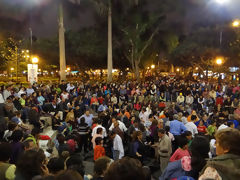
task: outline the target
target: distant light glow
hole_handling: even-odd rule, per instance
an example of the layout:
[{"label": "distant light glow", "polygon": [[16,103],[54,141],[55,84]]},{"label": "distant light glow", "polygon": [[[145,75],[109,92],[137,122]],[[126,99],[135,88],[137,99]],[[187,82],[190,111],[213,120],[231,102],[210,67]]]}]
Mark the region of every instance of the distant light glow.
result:
[{"label": "distant light glow", "polygon": [[216,2],[216,3],[220,4],[224,4],[228,2],[230,0],[215,0]]}]

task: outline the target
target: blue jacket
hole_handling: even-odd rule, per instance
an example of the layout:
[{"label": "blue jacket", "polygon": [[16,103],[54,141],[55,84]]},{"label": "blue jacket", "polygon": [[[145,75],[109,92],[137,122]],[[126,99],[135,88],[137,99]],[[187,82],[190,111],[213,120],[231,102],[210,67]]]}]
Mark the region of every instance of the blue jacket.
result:
[{"label": "blue jacket", "polygon": [[185,171],[183,169],[181,164],[181,160],[177,160],[179,161],[176,161],[168,163],[168,166],[167,167],[159,178],[159,180],[171,180],[172,178],[176,178],[181,177],[186,175]]}]

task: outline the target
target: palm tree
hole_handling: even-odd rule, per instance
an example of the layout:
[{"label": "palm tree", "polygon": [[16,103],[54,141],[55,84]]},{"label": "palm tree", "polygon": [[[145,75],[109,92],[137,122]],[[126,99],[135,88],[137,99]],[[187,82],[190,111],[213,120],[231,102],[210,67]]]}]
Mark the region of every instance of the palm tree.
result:
[{"label": "palm tree", "polygon": [[108,52],[107,54],[108,58],[107,62],[108,72],[107,81],[110,82],[112,81],[112,48],[112,0],[92,0],[95,5],[95,6],[97,10],[100,15],[106,15],[107,12],[108,20]]}]

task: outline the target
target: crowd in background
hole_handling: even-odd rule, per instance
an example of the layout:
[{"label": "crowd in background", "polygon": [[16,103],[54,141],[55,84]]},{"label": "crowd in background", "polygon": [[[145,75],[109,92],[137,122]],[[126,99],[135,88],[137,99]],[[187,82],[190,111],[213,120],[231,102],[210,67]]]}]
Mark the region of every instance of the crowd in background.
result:
[{"label": "crowd in background", "polygon": [[[18,179],[22,180],[41,179],[98,179],[136,179],[144,180],[151,179],[156,169],[161,171],[160,179],[226,179],[237,180],[240,176],[240,134],[239,130],[240,112],[240,86],[229,83],[211,83],[203,81],[189,81],[165,77],[161,78],[156,77],[154,80],[141,82],[130,81],[110,83],[102,82],[85,82],[35,83],[26,87],[20,84],[9,84],[0,88],[0,179]],[[94,171],[91,175],[86,173],[83,161],[90,159],[94,162]],[[43,134],[48,127],[57,132],[55,137],[50,137]],[[47,149],[42,149],[40,141],[48,141]]]}]

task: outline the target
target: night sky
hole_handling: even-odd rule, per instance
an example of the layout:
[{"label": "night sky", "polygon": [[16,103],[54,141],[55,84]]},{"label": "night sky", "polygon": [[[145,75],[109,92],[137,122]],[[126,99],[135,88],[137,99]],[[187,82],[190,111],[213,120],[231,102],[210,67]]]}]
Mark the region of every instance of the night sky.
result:
[{"label": "night sky", "polygon": [[[33,28],[33,34],[38,37],[48,37],[57,35],[58,24],[57,23],[57,15],[58,11],[57,0],[0,0],[0,37],[3,32],[17,33],[21,33],[25,37],[27,37],[29,33],[29,27]],[[240,18],[240,0],[225,0],[227,3],[223,5],[215,4],[217,3],[213,2],[217,0],[187,0],[190,2],[190,6],[187,7],[187,12],[184,17],[170,17],[172,18],[176,18],[176,20],[183,21],[187,29],[193,30],[192,25],[196,23],[208,23],[208,21],[213,21],[217,19],[228,20],[238,18]],[[65,26],[66,30],[72,29],[73,30],[77,30],[83,27],[91,26],[95,23],[94,18],[94,8],[88,5],[86,7],[82,7],[86,4],[81,2],[80,5],[74,7],[73,5],[69,4],[65,4]],[[68,1],[80,1],[80,0],[65,0]],[[175,0],[178,1],[183,1],[181,0]]]}]

